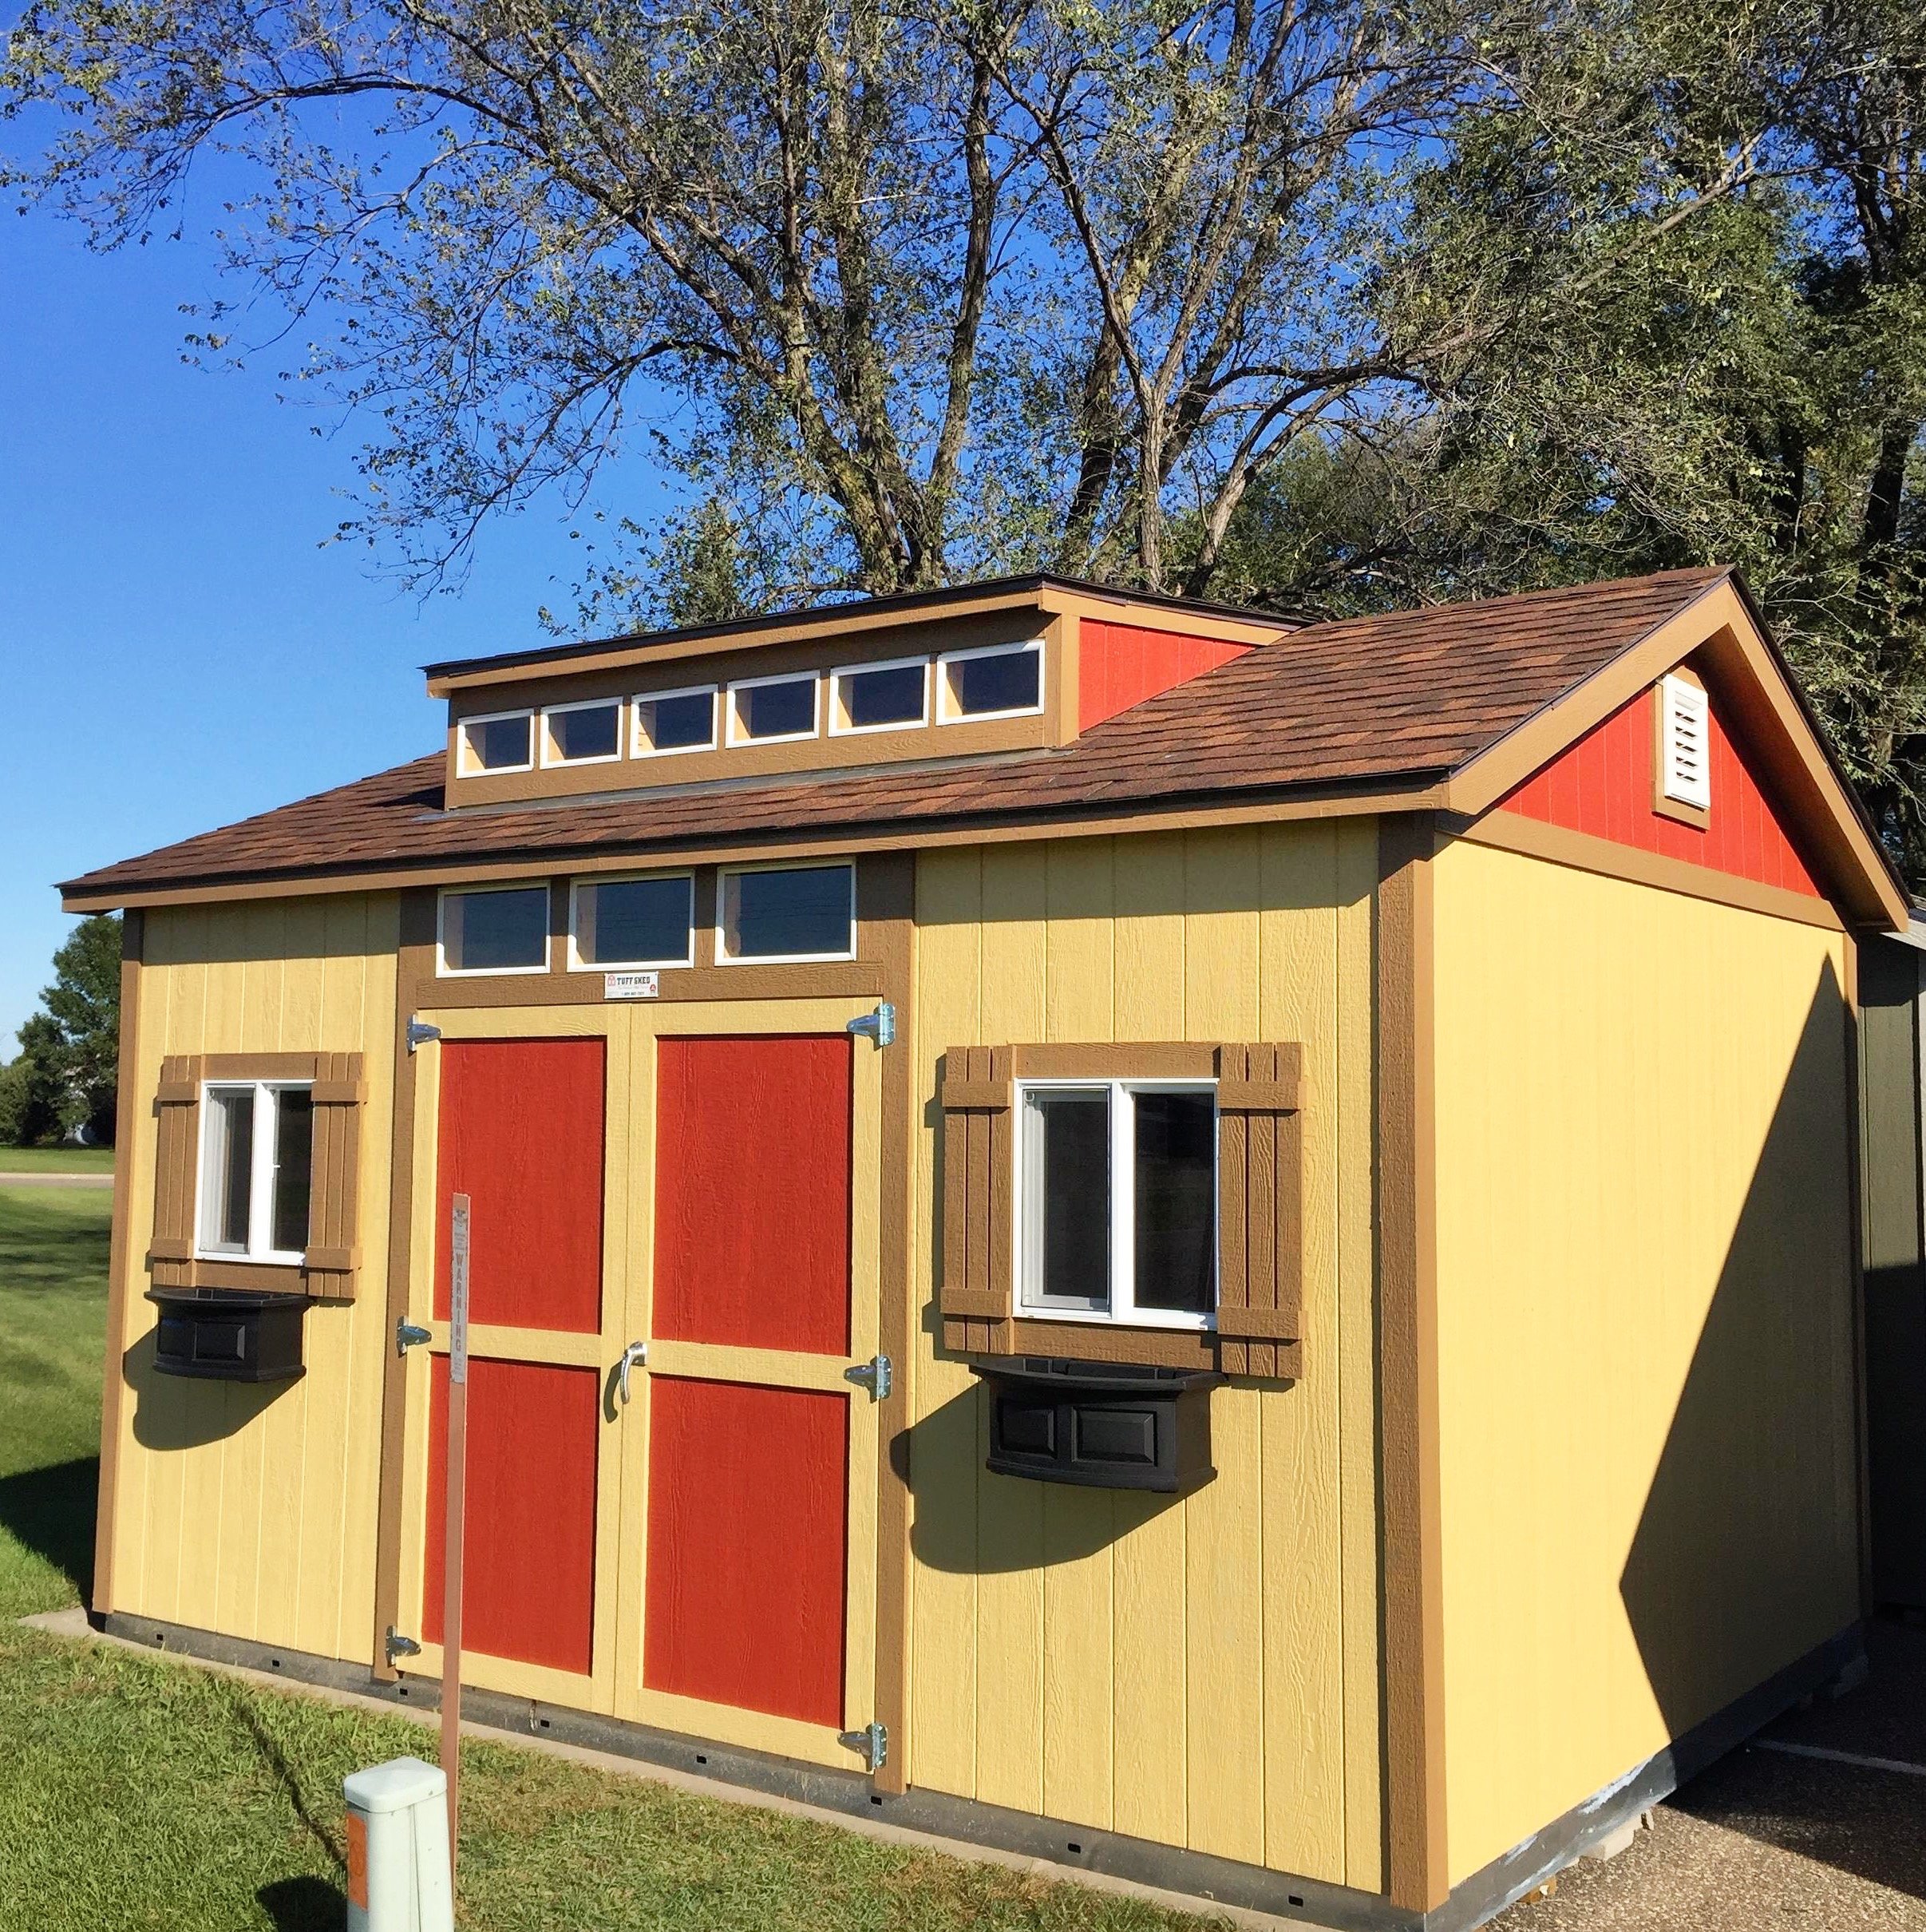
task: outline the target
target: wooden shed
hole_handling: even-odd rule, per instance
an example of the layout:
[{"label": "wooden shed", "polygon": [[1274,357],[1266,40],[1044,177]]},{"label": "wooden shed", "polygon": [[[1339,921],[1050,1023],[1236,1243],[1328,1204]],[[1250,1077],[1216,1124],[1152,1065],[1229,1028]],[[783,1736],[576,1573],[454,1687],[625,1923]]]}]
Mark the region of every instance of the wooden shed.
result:
[{"label": "wooden shed", "polygon": [[450,1213],[467,1197],[472,1237],[465,1669],[481,1715],[831,1805],[1335,1926],[1474,1926],[1858,1655],[1869,1598],[1858,1219],[1856,966],[1861,936],[1904,928],[1904,896],[1737,580],[1705,570],[1317,625],[1037,577],[432,667],[447,741],[433,756],[68,883],[69,909],[127,909],[121,1116],[94,1608],[115,1631],[431,1701],[439,1665]]}]

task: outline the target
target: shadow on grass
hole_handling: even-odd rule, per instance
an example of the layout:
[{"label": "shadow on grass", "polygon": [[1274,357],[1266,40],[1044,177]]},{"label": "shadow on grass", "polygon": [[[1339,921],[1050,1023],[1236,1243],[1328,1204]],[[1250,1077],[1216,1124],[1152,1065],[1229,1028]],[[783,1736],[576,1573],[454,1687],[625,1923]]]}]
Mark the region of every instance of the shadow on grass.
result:
[{"label": "shadow on grass", "polygon": [[21,1544],[59,1570],[72,1584],[83,1604],[91,1601],[94,1536],[99,1467],[97,1457],[88,1457],[0,1478],[0,1525]]},{"label": "shadow on grass", "polygon": [[0,1217],[0,1289],[18,1293],[85,1290],[104,1292],[109,1252],[109,1220],[105,1193],[89,1194],[79,1206],[69,1194],[65,1199],[33,1200],[26,1190],[9,1190]]},{"label": "shadow on grass", "polygon": [[316,1877],[306,1875],[275,1881],[259,1888],[255,1896],[278,1932],[339,1932],[346,1922],[346,1899],[338,1885]]}]

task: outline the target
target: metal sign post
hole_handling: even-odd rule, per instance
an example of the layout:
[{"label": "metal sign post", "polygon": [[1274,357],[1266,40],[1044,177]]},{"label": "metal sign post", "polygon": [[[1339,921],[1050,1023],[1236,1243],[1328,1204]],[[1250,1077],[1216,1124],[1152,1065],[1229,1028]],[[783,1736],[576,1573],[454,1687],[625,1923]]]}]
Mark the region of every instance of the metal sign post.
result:
[{"label": "metal sign post", "polygon": [[440,1759],[445,1776],[450,1880],[452,1886],[457,1855],[463,1553],[466,1451],[470,1234],[470,1198],[460,1193],[453,1196],[450,1235],[450,1315],[447,1427],[442,1688]]}]

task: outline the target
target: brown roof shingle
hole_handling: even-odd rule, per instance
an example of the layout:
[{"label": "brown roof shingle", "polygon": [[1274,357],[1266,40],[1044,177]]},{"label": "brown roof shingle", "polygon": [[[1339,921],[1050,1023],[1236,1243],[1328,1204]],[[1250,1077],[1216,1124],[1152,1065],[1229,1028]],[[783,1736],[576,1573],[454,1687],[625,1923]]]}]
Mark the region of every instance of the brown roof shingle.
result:
[{"label": "brown roof shingle", "polygon": [[65,893],[98,904],[128,892],[607,853],[672,851],[678,846],[858,833],[884,823],[908,828],[1166,806],[1315,787],[1386,788],[1429,782],[1461,767],[1725,579],[1723,570],[1701,569],[1306,627],[1114,717],[1061,750],[955,764],[885,766],[803,778],[732,782],[450,812],[442,809],[443,755],[437,754],[67,881]]}]

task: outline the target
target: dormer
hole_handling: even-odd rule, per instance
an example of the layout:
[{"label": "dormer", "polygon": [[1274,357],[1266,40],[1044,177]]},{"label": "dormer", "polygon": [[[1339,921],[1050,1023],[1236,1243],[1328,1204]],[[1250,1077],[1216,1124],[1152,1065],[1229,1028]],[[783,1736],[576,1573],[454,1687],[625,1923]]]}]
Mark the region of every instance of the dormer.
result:
[{"label": "dormer", "polygon": [[941,763],[1044,751],[1067,745],[1102,720],[1285,634],[1286,621],[1214,606],[1105,591],[1068,580],[1036,577],[826,607],[785,615],[430,666],[429,693],[449,701],[446,801],[451,809],[910,762]]}]

